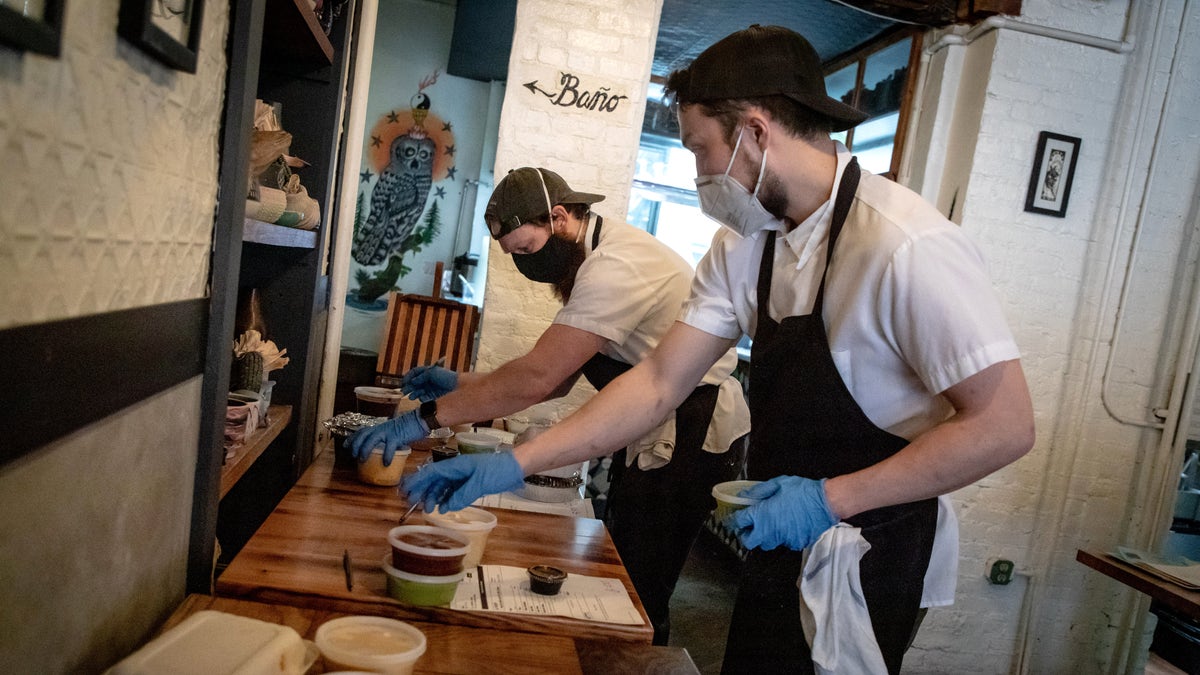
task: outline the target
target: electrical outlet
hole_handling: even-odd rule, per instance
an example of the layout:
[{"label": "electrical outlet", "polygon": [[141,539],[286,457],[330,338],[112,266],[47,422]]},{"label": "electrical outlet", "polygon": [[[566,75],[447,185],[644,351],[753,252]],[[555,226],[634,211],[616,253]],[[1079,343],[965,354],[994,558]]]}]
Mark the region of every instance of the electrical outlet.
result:
[{"label": "electrical outlet", "polygon": [[985,575],[989,583],[997,585],[1005,585],[1011,582],[1015,571],[1015,567],[1012,561],[1005,559],[991,559],[987,561]]}]

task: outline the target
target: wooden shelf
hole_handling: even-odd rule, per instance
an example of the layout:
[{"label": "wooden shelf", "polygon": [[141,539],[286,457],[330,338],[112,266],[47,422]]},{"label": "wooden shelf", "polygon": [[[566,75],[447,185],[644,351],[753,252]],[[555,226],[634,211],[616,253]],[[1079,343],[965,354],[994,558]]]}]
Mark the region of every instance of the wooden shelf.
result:
[{"label": "wooden shelf", "polygon": [[276,246],[299,248],[315,248],[317,241],[317,231],[287,227],[246,218],[244,222],[243,241],[248,242]]},{"label": "wooden shelf", "polygon": [[268,0],[265,17],[261,61],[275,69],[290,72],[304,72],[331,65],[333,60],[333,46],[321,27],[318,18],[305,0]]},{"label": "wooden shelf", "polygon": [[292,415],[292,405],[271,405],[268,410],[266,426],[258,428],[243,445],[236,450],[233,457],[226,460],[221,472],[220,497],[224,497],[270,444],[290,422]]}]

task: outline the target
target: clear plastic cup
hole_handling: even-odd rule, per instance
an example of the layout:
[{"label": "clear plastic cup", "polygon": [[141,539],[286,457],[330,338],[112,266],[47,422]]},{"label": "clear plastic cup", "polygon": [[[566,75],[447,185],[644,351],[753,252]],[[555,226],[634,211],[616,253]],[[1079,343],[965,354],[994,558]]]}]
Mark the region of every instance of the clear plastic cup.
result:
[{"label": "clear plastic cup", "polygon": [[760,483],[762,481],[742,480],[735,480],[717,484],[712,489],[712,495],[717,500],[716,515],[717,521],[722,521],[731,514],[750,505],[756,504],[759,500],[740,496],[738,493],[745,489]]},{"label": "clear plastic cup", "polygon": [[465,534],[444,528],[427,525],[400,525],[389,530],[387,539],[392,549],[392,565],[399,570],[409,573],[430,576],[445,576],[460,573],[464,567],[462,562],[470,547],[470,541]]},{"label": "clear plastic cup", "polygon": [[457,511],[442,513],[425,513],[423,519],[431,525],[452,530],[466,536],[470,542],[468,551],[463,560],[463,567],[469,569],[475,567],[480,563],[489,534],[497,525],[497,517],[489,511],[475,507],[468,507]]},{"label": "clear plastic cup", "polygon": [[463,433],[457,433],[455,437],[460,453],[465,454],[488,454],[497,452],[502,439],[498,436],[481,432],[465,432]]}]

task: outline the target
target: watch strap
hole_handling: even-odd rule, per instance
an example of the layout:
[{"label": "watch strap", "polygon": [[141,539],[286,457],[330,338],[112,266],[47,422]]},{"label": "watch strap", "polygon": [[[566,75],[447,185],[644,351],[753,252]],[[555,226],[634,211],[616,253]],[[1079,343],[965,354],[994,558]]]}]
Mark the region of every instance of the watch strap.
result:
[{"label": "watch strap", "polygon": [[419,416],[426,425],[429,431],[442,427],[437,418],[437,401],[434,399],[422,403],[419,409]]}]

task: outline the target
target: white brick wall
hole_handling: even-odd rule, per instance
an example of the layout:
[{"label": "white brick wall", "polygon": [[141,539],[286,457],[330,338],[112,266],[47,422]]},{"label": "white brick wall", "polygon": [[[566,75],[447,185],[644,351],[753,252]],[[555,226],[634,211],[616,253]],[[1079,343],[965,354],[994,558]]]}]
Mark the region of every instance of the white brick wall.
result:
[{"label": "white brick wall", "polygon": [[[960,584],[956,606],[931,612],[905,665],[913,673],[1005,673],[1021,659],[1021,604],[1028,601],[1033,620],[1025,667],[1032,673],[1117,672],[1125,667],[1115,643],[1144,611],[1122,587],[1074,561],[1078,547],[1109,549],[1119,544],[1151,546],[1157,496],[1174,459],[1157,451],[1159,433],[1120,422],[1109,413],[1142,420],[1163,393],[1163,373],[1174,367],[1171,342],[1181,285],[1191,282],[1185,251],[1190,233],[1181,216],[1194,213],[1198,156],[1194,130],[1198,99],[1196,83],[1178,75],[1172,83],[1175,104],[1167,109],[1150,195],[1142,192],[1179,22],[1179,4],[1169,3],[1164,42],[1151,69],[1156,75],[1143,96],[1138,72],[1150,63],[1157,3],[1148,3],[1134,11],[1136,53],[1125,55],[1003,29],[957,50],[991,50],[983,89],[976,80],[959,87],[953,129],[979,127],[973,138],[943,143],[948,155],[970,151],[970,158],[947,157],[946,166],[970,166],[969,174],[949,172],[941,187],[959,188],[955,217],[984,250],[1022,352],[1036,411],[1038,441],[1033,452],[1018,463],[953,495],[961,520]],[[1043,129],[1083,138],[1067,216],[1060,219],[1022,211],[1037,134]],[[1115,40],[1123,38],[1126,3],[1028,0],[1020,20]],[[1036,579],[1028,598],[1025,577],[1006,587],[990,587],[981,579],[987,558],[1009,557]],[[1140,225],[1137,256],[1111,370],[1106,365],[1134,230],[1143,204],[1148,214]],[[1200,33],[1195,15],[1183,30],[1180,62],[1188,63]],[[1142,133],[1134,138],[1139,100],[1151,100]],[[1119,197],[1129,175],[1133,190],[1123,217]],[[936,202],[944,207],[951,199],[942,193]]]},{"label": "white brick wall", "polygon": [[[559,173],[573,188],[607,195],[594,209],[606,218],[623,220],[627,207],[645,102],[645,93],[661,5],[661,0],[625,0],[617,10],[607,2],[576,0],[522,0],[518,3],[513,50],[500,126],[495,172],[498,181],[511,169],[522,166],[543,166]],[[528,352],[561,306],[545,285],[532,283],[521,275],[495,242],[491,245],[477,369],[485,372]],[[563,72],[579,77],[579,92],[606,89],[609,94],[626,96],[613,112],[557,106],[521,85],[536,80],[540,88],[557,93]],[[582,383],[559,409],[562,413],[580,404],[594,390]]]}]

